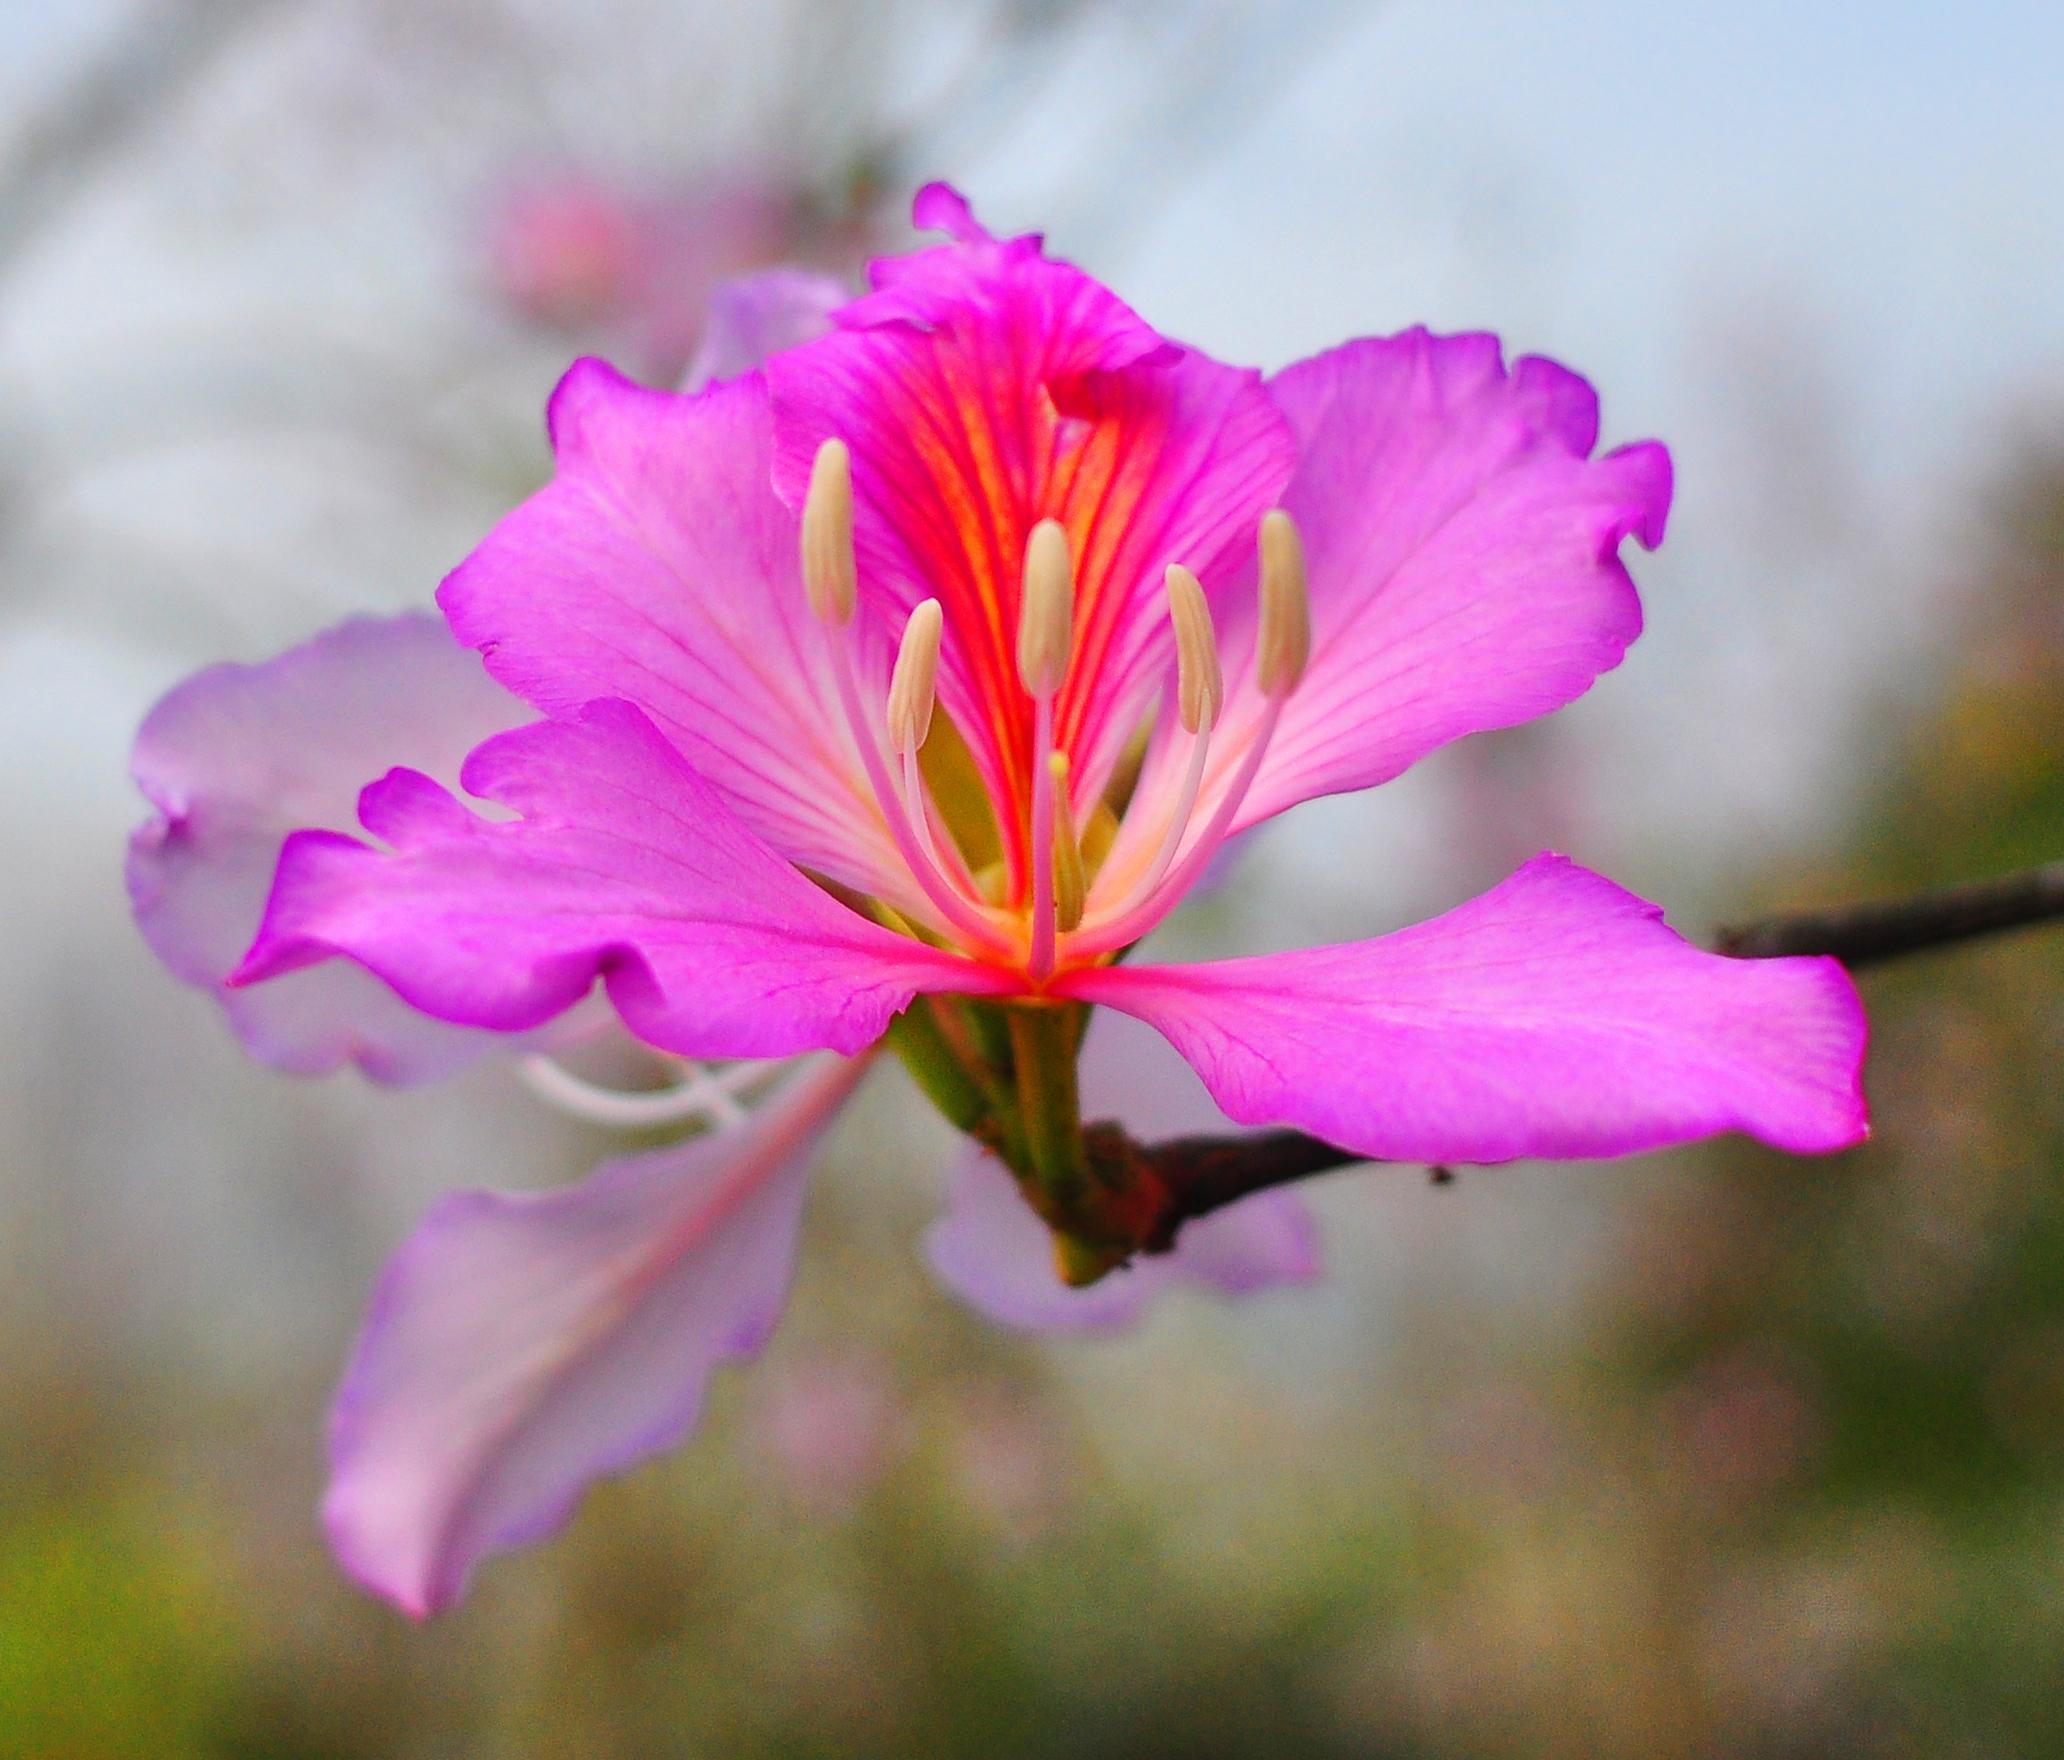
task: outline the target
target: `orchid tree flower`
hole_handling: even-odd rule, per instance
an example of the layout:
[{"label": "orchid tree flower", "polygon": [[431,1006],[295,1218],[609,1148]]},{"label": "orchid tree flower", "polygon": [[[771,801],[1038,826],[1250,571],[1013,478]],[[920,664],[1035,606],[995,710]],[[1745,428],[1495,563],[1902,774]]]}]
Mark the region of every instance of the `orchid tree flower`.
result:
[{"label": "orchid tree flower", "polygon": [[[988,1157],[932,1245],[948,1279],[1018,1324],[1086,1324],[1150,1264],[1232,1291],[1311,1275],[1309,1221],[1279,1193],[1182,1230],[1182,1195],[1122,1128],[1084,1124],[1076,1075],[1092,1008],[1130,1015],[1166,1037],[1232,1122],[1297,1127],[1363,1157],[1452,1163],[1626,1155],[1736,1129],[1795,1152],[1838,1150],[1865,1134],[1860,1003],[1833,961],[1723,959],[1680,939],[1656,908],[1555,854],[1432,922],[1364,942],[1193,965],[1128,960],[1236,834],[1310,797],[1381,784],[1444,742],[1553,711],[1619,661],[1641,622],[1620,546],[1661,541],[1671,471],[1653,442],[1598,454],[1596,398],[1572,372],[1479,335],[1358,340],[1266,379],[1170,340],[1034,237],[996,239],[937,184],[914,213],[948,242],[873,265],[868,292],[835,305],[809,277],[766,286],[697,390],[647,390],[593,360],[575,364],[550,401],[555,479],[501,522],[443,584],[433,619],[353,624],[266,666],[212,671],[174,691],[143,729],[136,774],[158,811],[131,854],[142,926],[176,974],[216,988],[249,1047],[282,1066],[412,1081],[509,1047],[544,1092],[592,1116],[694,1132],[550,1194],[461,1193],[440,1203],[382,1277],[334,1412],[327,1529],[352,1574],[418,1616],[453,1602],[480,1558],[556,1528],[586,1484],[686,1435],[715,1364],[756,1350],[784,1300],[811,1146],[883,1049]],[[683,1071],[658,1094],[597,1091],[543,1055],[600,1014]]]}]

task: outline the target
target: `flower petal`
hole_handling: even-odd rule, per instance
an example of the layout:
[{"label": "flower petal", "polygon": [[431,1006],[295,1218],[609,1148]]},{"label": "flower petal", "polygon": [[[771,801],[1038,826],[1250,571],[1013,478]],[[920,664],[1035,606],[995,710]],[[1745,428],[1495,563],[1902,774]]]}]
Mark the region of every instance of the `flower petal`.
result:
[{"label": "flower petal", "polygon": [[880,927],[831,897],[759,840],[635,707],[599,701],[569,720],[536,723],[486,742],[466,762],[462,779],[468,792],[519,812],[517,821],[484,821],[420,773],[400,769],[364,791],[360,820],[390,851],[330,832],[302,832],[287,840],[260,936],[232,983],[252,983],[342,954],[376,972],[413,1005],[441,1019],[508,1032],[536,1027],[581,999],[600,976],[628,1029],[655,1047],[691,1057],[774,1057],[817,1048],[853,1053],[873,1042],[918,989],[997,994],[1022,982]]},{"label": "flower petal", "polygon": [[263,664],[212,666],[172,690],[148,715],[135,742],[132,774],[158,814],[130,839],[126,877],[139,926],[153,950],[178,978],[216,993],[247,1050],[264,1061],[299,1073],[321,1073],[353,1062],[378,1081],[416,1081],[442,1075],[506,1041],[422,1017],[367,973],[343,966],[297,975],[259,992],[222,988],[259,924],[282,841],[296,828],[348,826],[364,781],[403,761],[455,780],[465,753],[490,735],[530,718],[530,710],[495,684],[435,615],[354,619]]},{"label": "flower petal", "polygon": [[777,484],[799,499],[818,444],[835,435],[851,447],[862,585],[894,629],[922,598],[938,597],[946,615],[939,691],[1001,810],[1013,873],[1023,874],[1021,805],[1028,796],[1031,705],[1015,674],[1022,551],[1033,524],[1052,516],[1067,527],[1078,578],[1072,667],[1056,704],[1056,740],[1070,756],[1079,800],[1094,799],[1164,672],[1171,649],[1161,582],[1165,563],[1181,560],[1210,580],[1234,565],[1294,463],[1290,433],[1254,373],[1223,366],[1161,337],[1092,278],[1042,254],[1037,237],[998,241],[980,229],[956,195],[936,185],[918,198],[917,223],[946,227],[957,241],[873,266],[874,292],[839,311],[834,333],[767,363],[777,414]]},{"label": "flower petal", "polygon": [[[1357,341],[1288,368],[1268,388],[1297,436],[1301,462],[1282,499],[1305,537],[1311,588],[1312,658],[1232,828],[1238,830],[1310,797],[1386,782],[1436,747],[1475,731],[1517,724],[1562,707],[1618,662],[1641,628],[1641,605],[1618,549],[1629,535],[1651,549],[1661,542],[1672,488],[1668,453],[1651,441],[1592,458],[1598,423],[1596,396],[1577,375],[1535,356],[1505,366],[1496,337],[1409,332],[1391,339]],[[1255,605],[1251,573],[1217,598],[1228,690],[1200,812],[1219,799],[1265,706],[1254,684]],[[1164,732],[1142,793],[1167,788],[1184,755],[1172,729]]]},{"label": "flower petal", "polygon": [[1376,940],[1198,966],[1085,969],[1056,988],[1142,1017],[1173,1040],[1226,1112],[1241,1123],[1294,1125],[1370,1158],[1491,1163],[1523,1156],[1611,1157],[1740,1129],[1784,1149],[1814,1153],[1853,1145],[1868,1132],[1859,1078],[1867,1028],[1854,986],[1839,964],[1828,959],[1736,960],[1699,951],[1664,924],[1660,910],[1560,857],[1541,855],[1487,894],[1432,921]]},{"label": "flower petal", "polygon": [[1001,1324],[1032,1331],[1090,1332],[1118,1329],[1135,1323],[1153,1298],[1187,1284],[1238,1296],[1279,1285],[1310,1282],[1319,1272],[1316,1234],[1309,1212],[1298,1198],[1288,1192],[1264,1192],[1185,1226],[1172,1252],[1142,1257],[1085,1288],[1066,1286],[1055,1267],[1052,1234],[1023,1198],[1002,1162],[983,1151],[962,1156],[949,1178],[946,1213],[926,1232],[926,1253],[940,1281],[984,1315]]},{"label": "flower petal", "polygon": [[[1188,1287],[1234,1296],[1315,1280],[1320,1269],[1316,1224],[1301,1197],[1287,1190],[1262,1193],[1185,1226],[1169,1254],[1144,1257],[1084,1289],[1063,1284],[1055,1267],[1052,1237],[996,1159],[972,1149],[949,1175],[946,1213],[926,1235],[927,1256],[943,1282],[977,1310],[1003,1324],[1030,1330],[1093,1331],[1129,1326],[1165,1290]],[[1119,1013],[1101,1012],[1093,1017],[1081,1059],[1082,1105],[1086,1118],[1115,1118],[1140,1139],[1233,1128],[1183,1060],[1156,1033]]]},{"label": "flower petal", "polygon": [[822,632],[809,617],[797,568],[797,520],[771,490],[771,433],[765,388],[757,375],[715,385],[693,398],[639,387],[596,360],[571,368],[553,396],[549,417],[557,465],[554,481],[504,518],[440,589],[439,600],[461,641],[480,649],[494,677],[545,712],[561,716],[596,698],[618,698],[643,708],[745,822],[789,859],[863,891],[911,902],[912,884],[885,831],[839,709]]},{"label": "flower petal", "polygon": [[826,1060],[802,1073],[736,1130],[604,1164],[581,1186],[540,1194],[456,1193],[439,1202],[383,1274],[331,1417],[331,1480],[323,1515],[336,1554],[356,1579],[419,1619],[452,1604],[483,1556],[532,1542],[562,1526],[587,1484],[683,1440],[697,1422],[715,1365],[756,1354],[778,1319],[793,1268],[810,1149],[865,1067],[864,1061]]},{"label": "flower petal", "polygon": [[832,312],[851,297],[848,289],[837,279],[802,269],[776,268],[722,283],[712,291],[698,347],[680,386],[684,393],[695,393],[716,380],[729,379],[757,367],[772,354],[814,338],[829,329]]}]

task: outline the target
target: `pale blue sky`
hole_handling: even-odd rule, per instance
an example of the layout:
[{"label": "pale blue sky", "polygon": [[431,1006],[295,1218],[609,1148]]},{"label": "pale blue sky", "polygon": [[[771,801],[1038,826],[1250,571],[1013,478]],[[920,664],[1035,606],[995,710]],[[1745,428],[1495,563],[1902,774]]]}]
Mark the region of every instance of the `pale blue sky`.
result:
[{"label": "pale blue sky", "polygon": [[[998,227],[1043,227],[1165,326],[1227,357],[1274,365],[1342,338],[1416,323],[1498,329],[1515,348],[1561,356],[1602,387],[1609,438],[1662,435],[1679,461],[1679,498],[1670,545],[1642,570],[1651,630],[1634,663],[1570,716],[1627,828],[1682,863],[1751,832],[1779,839],[1820,823],[1855,780],[1857,714],[1888,691],[1920,683],[1941,644],[1939,591],[2016,423],[2055,422],[2064,389],[2064,10],[2020,3],[1646,5],[1633,0],[1398,0],[1367,6],[1208,3],[1118,8],[1054,77],[1005,90],[986,128],[941,142],[935,170],[963,181]],[[737,129],[782,75],[751,11],[614,0],[609,25],[572,33],[546,8],[568,50],[539,112],[450,83],[335,159],[251,159],[267,104],[297,114],[337,32],[372,6],[295,9],[171,130],[175,149],[126,168],[71,235],[54,239],[0,315],[0,357],[64,419],[112,407],[75,389],[118,362],[175,410],[191,336],[258,338],[257,370],[279,375],[293,329],[435,341],[470,314],[454,291],[473,247],[459,210],[479,168],[587,147],[625,165],[693,162],[701,128]],[[297,556],[341,606],[361,593],[385,480],[344,487],[329,466],[254,494],[251,460],[233,460],[204,493],[184,484],[162,513],[217,542],[225,503],[247,529],[298,529],[307,495],[358,498],[326,515],[340,540]],[[103,17],[122,9],[38,0],[0,10],[0,120]],[[384,572],[430,581],[483,512],[424,504],[380,538]],[[1408,791],[1370,810],[1390,867],[1406,866]],[[893,45],[919,73],[946,59],[944,40]],[[525,395],[538,402],[558,361],[541,352]],[[1166,12],[1194,22],[1173,34],[1140,22]],[[1237,43],[1213,72],[1198,44]]]}]

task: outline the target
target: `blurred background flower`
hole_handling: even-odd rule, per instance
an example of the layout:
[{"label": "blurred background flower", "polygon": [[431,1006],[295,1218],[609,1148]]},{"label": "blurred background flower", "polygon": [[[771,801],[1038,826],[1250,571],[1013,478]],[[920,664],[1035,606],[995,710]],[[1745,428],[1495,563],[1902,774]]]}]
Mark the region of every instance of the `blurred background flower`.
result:
[{"label": "blurred background flower", "polygon": [[1835,8],[1234,0],[535,4],[521,0],[90,0],[0,14],[0,811],[15,851],[0,878],[0,1754],[28,1756],[1060,1755],[1983,1756],[2064,1751],[2064,1083],[2064,943],[2034,934],[1874,977],[1876,1144],[1838,1162],[1788,1163],[1733,1145],[1608,1168],[1349,1173],[1317,1186],[1329,1277],[1232,1310],[1184,1293],[1118,1340],[1016,1340],[936,1292],[919,1260],[947,1147],[887,1080],[841,1130],[812,1208],[795,1305],[760,1377],[720,1382],[709,1432],[593,1498],[561,1545],[504,1565],[449,1622],[414,1631],[336,1579],[314,1525],[326,1383],[380,1254],[457,1177],[555,1185],[606,1150],[487,1070],[402,1098],[246,1066],[206,999],[168,984],[128,924],[118,881],[128,736],[158,690],[209,658],[260,658],[356,609],[409,607],[547,467],[538,412],[569,356],[593,350],[658,383],[691,360],[712,284],[765,261],[851,274],[927,176],[952,175],[1001,227],[1037,223],[1173,334],[1273,367],[1342,335],[1477,324],[1580,365],[1606,390],[1607,438],[1666,437],[1681,495],[1630,664],[1552,724],[1466,744],[1371,799],[1318,805],[1256,839],[1222,892],[1167,932],[1170,957],[1373,933],[1478,890],[1546,841],[1669,903],[1679,923],[1892,890],[2057,856],[2064,833],[2064,131],[2053,93],[2064,21],[2025,0]]}]

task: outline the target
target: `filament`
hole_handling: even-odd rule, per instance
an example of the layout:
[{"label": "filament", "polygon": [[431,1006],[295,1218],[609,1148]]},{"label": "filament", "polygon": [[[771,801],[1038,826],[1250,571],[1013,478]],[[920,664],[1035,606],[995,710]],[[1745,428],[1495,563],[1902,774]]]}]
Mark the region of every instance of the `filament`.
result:
[{"label": "filament", "polygon": [[1143,937],[1175,906],[1224,840],[1255,779],[1281,714],[1282,699],[1269,699],[1240,764],[1206,824],[1152,894],[1121,909],[1070,941],[1072,950],[1097,954],[1125,946]]},{"label": "filament", "polygon": [[928,837],[921,841],[916,824],[927,819],[920,799],[907,809],[902,794],[890,776],[873,720],[863,710],[845,629],[827,624],[825,628],[832,650],[834,676],[842,705],[880,810],[912,876],[943,919],[988,951],[1007,952],[1007,945],[995,922],[952,884],[941,867]]},{"label": "filament", "polygon": [[1133,910],[1151,894],[1167,872],[1188,829],[1201,788],[1210,747],[1210,730],[1205,728],[1191,736],[1189,752],[1177,798],[1153,858],[1141,876],[1104,915],[1112,920]]},{"label": "filament", "polygon": [[1309,662],[1312,641],[1307,566],[1302,540],[1293,518],[1279,507],[1264,514],[1257,531],[1258,595],[1254,684],[1266,703],[1242,758],[1205,826],[1175,861],[1201,786],[1206,741],[1222,700],[1222,684],[1204,667],[1207,648],[1216,656],[1207,603],[1193,573],[1176,565],[1167,571],[1171,614],[1176,630],[1180,719],[1196,737],[1174,813],[1147,874],[1098,925],[1070,941],[1072,950],[1094,955],[1126,946],[1151,930],[1178,902],[1225,839],[1254,782],[1287,700],[1300,684]]}]

